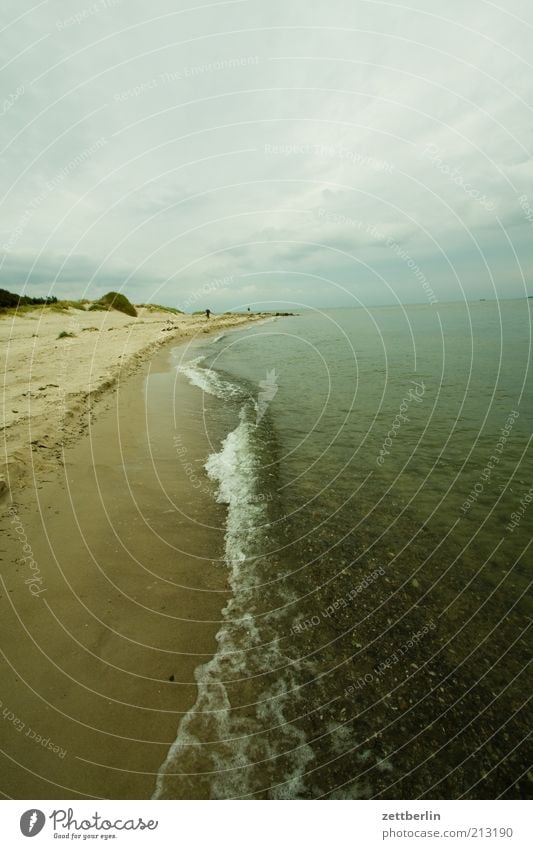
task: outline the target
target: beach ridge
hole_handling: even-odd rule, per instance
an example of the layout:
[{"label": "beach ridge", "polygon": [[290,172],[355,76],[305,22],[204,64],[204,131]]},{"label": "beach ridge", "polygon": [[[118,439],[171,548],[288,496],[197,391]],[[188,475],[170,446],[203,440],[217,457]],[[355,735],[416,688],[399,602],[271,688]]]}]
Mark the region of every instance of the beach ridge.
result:
[{"label": "beach ridge", "polygon": [[62,449],[85,434],[95,402],[107,396],[120,380],[137,370],[162,346],[179,342],[200,334],[210,333],[266,319],[264,315],[231,314],[213,315],[208,321],[204,315],[174,314],[152,308],[139,308],[137,319],[117,311],[94,312],[70,308],[60,313],[40,309],[17,316],[7,316],[0,321],[1,368],[4,376],[2,394],[4,415],[0,426],[4,442],[0,465],[0,498],[4,501],[26,483],[31,474],[46,472],[62,463]]}]

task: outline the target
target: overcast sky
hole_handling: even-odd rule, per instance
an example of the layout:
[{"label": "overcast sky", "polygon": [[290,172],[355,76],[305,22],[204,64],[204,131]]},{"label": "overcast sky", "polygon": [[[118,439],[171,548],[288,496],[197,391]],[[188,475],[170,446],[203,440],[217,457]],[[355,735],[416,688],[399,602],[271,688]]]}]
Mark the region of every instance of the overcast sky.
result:
[{"label": "overcast sky", "polygon": [[187,309],[277,306],[286,303],[332,306],[522,296],[530,291],[533,266],[533,105],[532,82],[533,7],[530,0],[474,0],[366,2],[355,0],[245,0],[212,3],[191,0],[131,0],[53,0],[37,3],[2,0],[0,38],[1,288],[62,297],[95,297],[111,289],[123,290],[136,303],[150,300]]}]

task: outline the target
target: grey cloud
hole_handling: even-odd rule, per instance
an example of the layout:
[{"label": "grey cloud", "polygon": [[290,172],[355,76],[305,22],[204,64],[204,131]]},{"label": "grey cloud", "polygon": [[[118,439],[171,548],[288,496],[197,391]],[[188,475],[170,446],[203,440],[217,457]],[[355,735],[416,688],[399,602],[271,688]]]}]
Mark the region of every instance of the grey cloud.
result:
[{"label": "grey cloud", "polygon": [[[181,12],[170,0],[96,2],[53,0],[15,22],[21,6],[10,0],[3,5],[6,24],[0,47],[5,63],[0,101],[0,120],[2,285],[22,286],[35,260],[29,287],[51,286],[63,257],[72,254],[57,282],[67,295],[78,296],[95,273],[95,285],[123,285],[140,301],[158,291],[159,299],[176,304],[210,280],[232,275],[232,282],[213,295],[217,307],[230,306],[242,296],[244,282],[274,301],[303,290],[297,275],[309,275],[303,289],[310,303],[345,303],[343,294],[316,281],[312,275],[325,275],[371,303],[386,297],[362,271],[363,262],[384,276],[400,300],[420,301],[420,284],[385,239],[401,246],[417,264],[426,266],[441,300],[458,295],[444,256],[455,260],[471,298],[491,294],[482,259],[487,256],[501,297],[522,295],[521,273],[532,274],[531,225],[518,200],[525,195],[533,207],[528,25],[532,23],[530,5],[514,0],[501,9],[480,0],[469,3],[413,0],[412,9],[337,0],[316,3],[249,0]],[[515,245],[519,262],[508,252],[507,235]],[[263,273],[287,270],[286,279]]]}]

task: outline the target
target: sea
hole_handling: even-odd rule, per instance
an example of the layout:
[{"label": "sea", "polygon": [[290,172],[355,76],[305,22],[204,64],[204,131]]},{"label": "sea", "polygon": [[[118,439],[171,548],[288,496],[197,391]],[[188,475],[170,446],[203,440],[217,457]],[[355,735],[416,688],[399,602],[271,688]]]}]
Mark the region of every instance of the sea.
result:
[{"label": "sea", "polygon": [[199,425],[208,437],[209,450],[202,457],[176,456],[176,463],[194,462],[190,499],[198,488],[211,493],[213,512],[224,517],[224,547],[218,564],[228,588],[212,658],[196,668],[197,700],[176,728],[176,737],[159,772],[153,798],[269,799],[434,798],[520,798],[531,796],[527,667],[531,654],[531,530],[533,518],[532,430],[531,301],[527,298],[348,309],[306,310],[296,315],[273,317],[218,336],[206,335],[174,350],[169,367],[174,383],[195,387]]}]

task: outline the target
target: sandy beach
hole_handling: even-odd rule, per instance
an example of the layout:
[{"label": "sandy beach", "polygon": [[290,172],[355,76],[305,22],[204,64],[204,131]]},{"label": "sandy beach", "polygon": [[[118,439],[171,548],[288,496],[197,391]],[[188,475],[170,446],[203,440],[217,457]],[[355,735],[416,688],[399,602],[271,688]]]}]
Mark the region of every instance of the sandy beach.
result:
[{"label": "sandy beach", "polygon": [[[3,358],[5,417],[4,421],[1,577],[2,690],[0,694],[2,764],[0,790],[4,796],[16,798],[149,798],[181,717],[196,700],[195,668],[212,654],[222,606],[227,596],[225,571],[220,565],[223,551],[224,507],[213,502],[208,485],[192,492],[189,473],[176,456],[176,436],[200,475],[209,447],[200,420],[201,393],[184,382],[169,390],[175,379],[169,349],[198,335],[241,325],[260,316],[193,317],[141,312],[137,320],[115,312],[84,313],[73,309],[66,314],[34,314],[0,320]],[[219,520],[206,529],[205,516]],[[57,339],[62,330],[76,335]]]},{"label": "sandy beach", "polygon": [[[163,345],[258,320],[261,316],[224,315],[211,317],[208,322],[204,316],[179,315],[140,308],[138,318],[133,318],[117,311],[96,312],[73,309],[58,312],[38,310],[16,316],[8,315],[0,316],[0,367],[3,378],[2,392],[3,418],[1,423],[3,444],[0,459],[0,487],[16,490],[19,477],[30,477],[36,471],[56,465],[61,456],[61,448],[84,432],[88,422],[88,410],[103,392],[139,368]],[[72,334],[58,339],[61,333]]]}]

